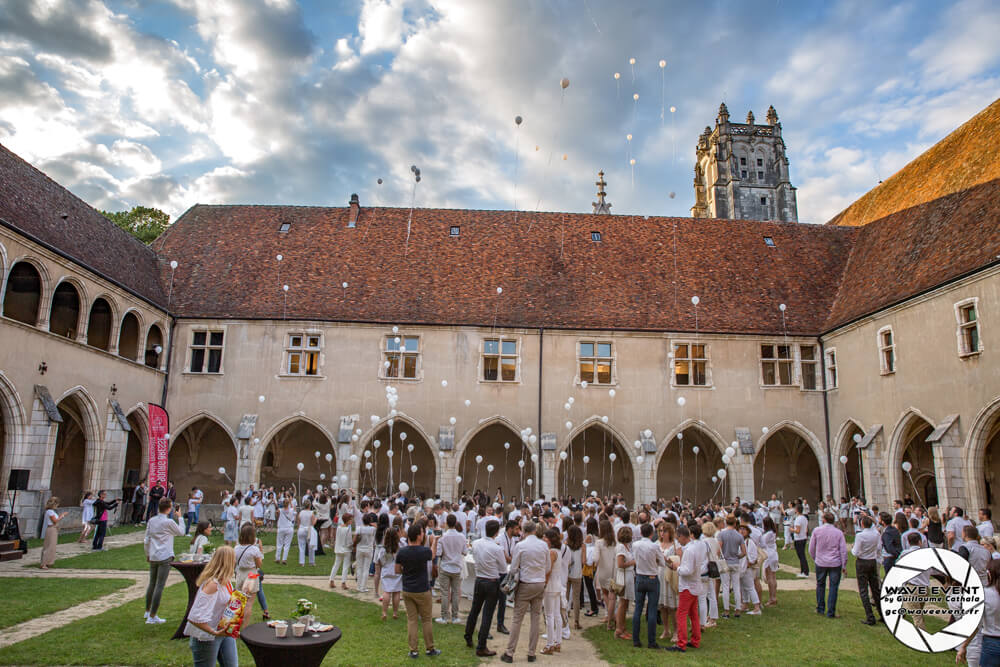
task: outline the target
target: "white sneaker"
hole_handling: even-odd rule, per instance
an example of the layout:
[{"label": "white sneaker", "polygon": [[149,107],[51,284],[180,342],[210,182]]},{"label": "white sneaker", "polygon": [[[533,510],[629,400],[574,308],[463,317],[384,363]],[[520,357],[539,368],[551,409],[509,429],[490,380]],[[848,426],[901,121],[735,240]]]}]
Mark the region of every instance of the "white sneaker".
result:
[{"label": "white sneaker", "polygon": [[166,622],[165,619],[163,619],[157,616],[151,616],[148,620],[148,622],[152,622],[154,624],[162,624]]},{"label": "white sneaker", "polygon": [[439,617],[434,619],[436,623],[442,624],[446,624],[450,621],[448,621],[442,617]]},{"label": "white sneaker", "polygon": [[762,612],[758,610],[752,610],[745,613],[748,615],[761,615]]},{"label": "white sneaker", "polygon": [[798,578],[808,578],[808,575],[805,574],[800,572],[795,576]]},{"label": "white sneaker", "polygon": [[564,627],[562,630],[562,638],[565,639],[570,639],[571,635],[571,633],[569,629]]},{"label": "white sneaker", "polygon": [[461,624],[464,622],[458,617],[456,617],[452,619],[452,623],[455,624]]},{"label": "white sneaker", "polygon": [[150,616],[148,611],[145,611],[144,614],[144,620],[148,620]]}]

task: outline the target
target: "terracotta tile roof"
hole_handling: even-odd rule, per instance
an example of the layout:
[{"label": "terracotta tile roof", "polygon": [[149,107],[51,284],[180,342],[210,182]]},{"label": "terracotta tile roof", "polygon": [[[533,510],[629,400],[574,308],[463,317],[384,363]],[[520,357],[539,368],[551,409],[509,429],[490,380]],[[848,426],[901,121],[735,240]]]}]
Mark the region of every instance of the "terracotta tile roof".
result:
[{"label": "terracotta tile roof", "polygon": [[[499,211],[415,209],[407,246],[408,209],[363,209],[357,229],[347,228],[349,208],[197,205],[182,215],[154,245],[168,259],[179,261],[172,303],[179,316],[231,318],[281,318],[284,314],[281,285],[288,283],[287,314],[288,319],[492,325],[565,328],[694,331],[696,326],[691,296],[699,295],[698,331],[781,334],[779,303],[787,303],[786,318],[788,333],[818,333],[826,321],[856,229],[773,222]],[[460,226],[460,237],[450,237],[449,227]],[[591,231],[601,231],[602,241],[591,242]],[[278,232],[281,223],[292,225],[287,233]],[[774,239],[775,248],[766,246],[764,236]],[[679,279],[674,290],[675,260]]]},{"label": "terracotta tile roof", "polygon": [[83,265],[154,304],[162,306],[167,300],[159,279],[158,259],[154,251],[117,227],[97,211],[0,144],[0,218],[19,231],[63,253]]},{"label": "terracotta tile roof", "polygon": [[939,198],[971,189],[975,186],[1000,178],[1000,98],[904,167],[894,175],[859,199],[827,223],[831,225],[850,226],[861,226],[903,210],[912,208]]}]

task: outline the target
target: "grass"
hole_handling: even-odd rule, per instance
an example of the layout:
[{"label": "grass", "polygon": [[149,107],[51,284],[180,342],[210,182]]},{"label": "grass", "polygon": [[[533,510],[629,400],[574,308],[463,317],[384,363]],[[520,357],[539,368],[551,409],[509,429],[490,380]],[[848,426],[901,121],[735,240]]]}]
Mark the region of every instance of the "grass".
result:
[{"label": "grass", "polygon": [[59,578],[5,578],[0,579],[0,586],[3,590],[4,603],[0,607],[0,628],[6,628],[34,618],[66,609],[75,605],[107,595],[132,585],[133,581],[129,579],[106,579],[82,580]]},{"label": "grass", "polygon": [[[778,539],[778,552],[779,562],[786,565],[794,567],[797,572],[799,569],[799,561],[796,551],[793,549],[784,550],[781,544],[782,540]],[[847,545],[848,553],[847,571],[843,578],[856,578],[856,559],[850,552],[853,542],[849,540]],[[810,567],[810,574],[815,573],[815,564],[809,555],[807,550],[806,557]],[[794,573],[787,577],[782,577],[780,571],[778,579],[785,578],[795,578]]]},{"label": "grass", "polygon": [[[140,599],[95,616],[84,618],[31,639],[0,649],[0,664],[41,665],[97,665],[172,666],[191,665],[191,656],[187,641],[170,641],[186,605],[186,590],[183,584],[168,586],[164,593],[160,614],[168,623],[150,627],[142,623],[144,601]],[[409,665],[405,614],[401,612],[399,620],[380,622],[380,608],[376,605],[305,586],[291,585],[264,585],[272,615],[277,618],[290,616],[296,599],[304,597],[317,602],[319,619],[338,626],[344,635],[330,651],[322,665]],[[435,666],[479,664],[472,650],[464,647],[463,626],[434,624],[435,645],[443,654],[432,661]],[[240,664],[249,665],[254,662],[242,642],[238,640]],[[259,609],[254,603],[251,622],[260,622]]]},{"label": "grass", "polygon": [[[857,593],[841,590],[836,611],[842,618],[831,619],[815,614],[815,594],[811,591],[778,591],[778,607],[765,609],[762,617],[743,616],[738,620],[720,619],[718,628],[708,630],[703,634],[701,648],[687,652],[676,661],[693,666],[712,666],[724,664],[757,665],[880,665],[905,664],[909,667],[954,664],[954,652],[932,655],[911,650],[893,637],[884,626],[866,627],[859,623],[865,617]],[[600,624],[585,631],[583,635],[594,644],[601,658],[614,665],[641,666],[667,663],[666,654],[633,648],[631,641],[617,640]],[[645,645],[645,628],[639,635]]]},{"label": "grass", "polygon": [[[144,526],[125,525],[123,526],[117,526],[111,529],[112,536],[115,536],[144,531]],[[80,531],[61,531],[58,538],[58,544],[64,544],[76,542],[80,534]],[[26,541],[29,548],[43,547],[44,538],[31,538]],[[87,537],[87,543],[92,542],[93,536],[93,532]]]}]

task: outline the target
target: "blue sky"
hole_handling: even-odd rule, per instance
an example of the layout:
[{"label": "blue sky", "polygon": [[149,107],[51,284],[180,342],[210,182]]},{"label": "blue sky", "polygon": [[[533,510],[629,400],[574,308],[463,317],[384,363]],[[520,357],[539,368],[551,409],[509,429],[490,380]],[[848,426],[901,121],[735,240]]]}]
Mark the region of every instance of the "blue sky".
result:
[{"label": "blue sky", "polygon": [[[428,206],[590,211],[597,171],[604,168],[614,213],[689,216],[696,139],[725,99],[734,121],[752,109],[760,123],[770,103],[779,111],[802,222],[823,222],[994,100],[1000,93],[1000,5],[990,0],[947,2],[677,2],[406,0],[171,0],[0,0],[0,141],[95,206],[116,209],[138,204],[161,207],[176,216],[195,203],[277,203],[343,206],[356,191],[364,205]],[[411,165],[420,166],[422,178],[414,193]]]}]

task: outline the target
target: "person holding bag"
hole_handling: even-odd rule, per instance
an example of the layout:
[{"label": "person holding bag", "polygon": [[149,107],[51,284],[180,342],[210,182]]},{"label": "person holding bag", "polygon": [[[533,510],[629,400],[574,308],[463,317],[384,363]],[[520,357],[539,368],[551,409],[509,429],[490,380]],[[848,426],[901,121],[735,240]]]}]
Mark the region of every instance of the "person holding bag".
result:
[{"label": "person holding bag", "polygon": [[631,546],[633,535],[631,526],[622,524],[617,533],[618,543],[615,555],[616,574],[613,589],[618,597],[618,602],[615,612],[616,624],[615,637],[624,640],[632,640],[632,634],[627,632],[625,621],[628,611],[629,602],[635,601],[635,590],[634,571],[635,561]]},{"label": "person holding bag", "polygon": [[58,542],[58,523],[67,515],[67,511],[57,515],[56,509],[59,505],[59,497],[52,497],[46,504],[45,508],[43,535],[44,533],[44,543],[42,551],[40,568],[44,570],[48,569],[56,561],[56,549]]},{"label": "person holding bag", "polygon": [[245,524],[240,528],[239,539],[239,547],[235,550],[237,559],[236,574],[236,584],[238,588],[242,588],[245,581],[251,573],[257,573],[259,578],[256,594],[257,599],[261,606],[264,620],[270,619],[266,598],[263,589],[263,574],[260,570],[263,562],[262,544],[257,537],[255,527],[251,524]]},{"label": "person holding bag", "polygon": [[211,560],[197,580],[198,590],[185,626],[184,635],[189,637],[194,667],[214,667],[217,663],[223,667],[239,667],[236,640],[218,627],[234,590],[231,580],[236,566],[235,550],[228,546],[222,546],[215,551]]},{"label": "person holding bag", "polygon": [[581,570],[583,578],[583,588],[580,593],[580,606],[583,607],[583,597],[585,589],[590,601],[590,610],[583,614],[588,617],[592,617],[598,615],[598,599],[594,584],[594,579],[597,573],[598,551],[597,547],[598,535],[598,523],[595,518],[591,517],[586,520],[586,533],[582,550],[583,554],[583,564]]},{"label": "person holding bag", "polygon": [[[663,624],[663,630],[658,639],[669,639],[672,644],[676,641],[676,621],[675,616],[677,605],[677,573],[665,565],[675,554],[676,548],[674,524],[664,521],[659,525],[659,547],[664,559],[664,565],[660,570],[660,589],[659,604],[660,614]],[[672,634],[670,629],[672,621],[675,629]]]},{"label": "person holding bag", "polygon": [[745,609],[752,603],[754,608],[745,612],[749,615],[761,615],[760,599],[755,588],[755,582],[759,556],[759,550],[751,537],[750,525],[744,524],[740,526],[739,531],[744,541],[744,549],[745,557],[741,560],[740,578],[741,593]]}]

